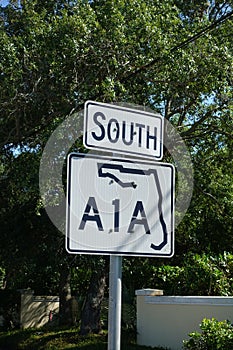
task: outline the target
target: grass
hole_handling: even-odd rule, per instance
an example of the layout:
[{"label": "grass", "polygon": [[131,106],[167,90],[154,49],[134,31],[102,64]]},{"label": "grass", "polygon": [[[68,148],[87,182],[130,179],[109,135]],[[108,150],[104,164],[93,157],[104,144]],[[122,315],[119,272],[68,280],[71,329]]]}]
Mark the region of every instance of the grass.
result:
[{"label": "grass", "polygon": [[[38,350],[46,350],[69,349],[76,350],[74,349],[85,350],[107,350],[107,331],[100,335],[96,335],[80,336],[77,328],[67,329],[41,329],[34,329],[20,330],[8,332],[0,332],[0,350]],[[148,349],[161,350],[165,348],[154,348],[136,345],[135,342],[129,334],[123,332],[121,350],[150,350]]]}]

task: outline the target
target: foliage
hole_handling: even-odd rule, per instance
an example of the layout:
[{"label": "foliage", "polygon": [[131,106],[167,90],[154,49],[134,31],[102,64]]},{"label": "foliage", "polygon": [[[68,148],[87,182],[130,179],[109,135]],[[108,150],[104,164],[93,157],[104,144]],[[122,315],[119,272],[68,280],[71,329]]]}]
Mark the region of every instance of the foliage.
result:
[{"label": "foliage", "polygon": [[154,276],[156,284],[159,288],[164,289],[165,293],[169,295],[221,295],[225,296],[229,295],[233,295],[233,255],[229,253],[225,253],[222,255],[216,256],[216,257],[204,254],[200,255],[196,254],[186,256],[182,265],[180,266],[175,266],[165,265],[154,269]]},{"label": "foliage", "polygon": [[[118,1],[46,2],[34,1],[19,1],[19,7],[12,0],[10,5],[1,9],[0,37],[2,50],[0,63],[1,75],[1,104],[0,109],[2,117],[0,138],[3,144],[42,141],[39,137],[43,132],[50,130],[70,112],[80,106],[89,98],[105,101],[125,101],[150,106],[161,111],[167,119],[172,120],[178,125],[184,137],[203,135],[202,128],[204,124],[209,125],[214,116],[223,116],[229,109],[231,89],[232,46],[231,37],[231,20],[224,21],[221,26],[214,26],[212,32],[208,31],[188,45],[180,46],[194,32],[202,31],[217,17],[218,3],[211,1],[208,8],[202,8],[199,2],[193,1],[189,6],[182,1],[149,1],[124,0]],[[222,11],[230,11],[231,1],[222,5]]]},{"label": "foliage", "polygon": [[203,320],[200,326],[202,333],[196,332],[191,333],[188,335],[192,338],[187,341],[184,341],[184,349],[201,350],[231,350],[233,346],[233,327],[229,321],[217,321],[215,318],[210,319],[203,319]]},{"label": "foliage", "polygon": [[1,326],[3,330],[19,328],[20,324],[20,303],[21,299],[20,296],[20,292],[15,290],[0,290],[0,313],[3,317],[3,323]]},{"label": "foliage", "polygon": [[164,264],[162,260],[142,259],[134,259],[133,263],[127,259],[124,260],[123,270],[124,280],[124,296],[128,301],[133,299],[135,289],[150,288],[162,289],[166,295],[221,295],[225,296],[233,295],[233,254],[225,252],[222,254],[217,255],[205,254],[195,254],[189,253],[176,262],[180,264],[171,264]]},{"label": "foliage", "polygon": [[5,269],[1,267],[0,268],[0,289],[2,289],[4,285],[5,271]]},{"label": "foliage", "polygon": [[[0,160],[1,213],[0,264],[5,272],[6,287],[30,287],[43,293],[57,293],[60,273],[67,266],[73,269],[72,288],[80,294],[86,291],[91,271],[103,266],[103,260],[96,258],[69,257],[65,250],[63,237],[49,222],[41,203],[38,185],[38,170],[42,152],[51,133],[67,116],[83,108],[84,102],[88,99],[110,102],[134,103],[159,112],[177,128],[190,150],[194,164],[195,182],[193,199],[187,215],[176,231],[176,255],[166,266],[163,260],[126,258],[124,269],[128,281],[127,290],[131,297],[135,288],[160,285],[169,292],[197,293],[196,282],[200,273],[199,293],[232,294],[232,270],[228,273],[228,262],[220,267],[219,255],[233,250],[232,201],[233,197],[231,156],[232,152],[232,56],[233,52],[232,0],[221,2],[215,0],[210,2],[174,0],[159,1],[115,0],[73,1],[11,0],[7,6],[0,6]],[[189,272],[194,273],[195,283]],[[209,277],[204,281],[204,273]],[[51,187],[51,193],[57,192]],[[187,261],[187,252],[191,253]]]},{"label": "foliage", "polygon": [[[233,228],[231,219],[233,215],[233,194],[232,171],[231,159],[232,139],[225,135],[220,135],[210,134],[206,140],[201,139],[197,143],[193,152],[194,178],[194,191],[191,205],[183,221],[179,226],[177,230],[176,242],[179,247],[179,254],[186,253],[187,249],[191,251],[200,253],[202,251],[218,254],[227,251],[231,252],[233,248],[233,242],[232,237]],[[221,126],[229,136],[231,132],[228,126],[231,124],[232,116],[225,119],[217,119],[213,122]]]}]

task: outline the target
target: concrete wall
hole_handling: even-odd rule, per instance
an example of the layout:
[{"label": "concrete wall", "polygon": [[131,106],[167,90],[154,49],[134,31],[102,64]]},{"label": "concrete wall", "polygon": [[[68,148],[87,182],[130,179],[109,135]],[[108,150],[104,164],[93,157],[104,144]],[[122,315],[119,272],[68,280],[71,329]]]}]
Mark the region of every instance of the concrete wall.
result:
[{"label": "concrete wall", "polygon": [[[35,328],[41,327],[48,323],[55,324],[58,320],[58,316],[56,319],[56,315],[58,315],[59,309],[59,297],[55,296],[34,296],[32,290],[21,290],[21,300],[20,323],[20,327],[22,328],[37,327]],[[52,320],[49,319],[50,313],[52,313]]]},{"label": "concrete wall", "polygon": [[149,289],[136,290],[137,302],[137,343],[140,345],[169,347],[172,350],[182,350],[183,339],[189,339],[188,334],[196,330],[200,331],[199,325],[204,318],[215,318],[219,321],[226,320],[233,322],[233,297],[219,297],[197,296],[162,296],[162,291],[158,291]]}]

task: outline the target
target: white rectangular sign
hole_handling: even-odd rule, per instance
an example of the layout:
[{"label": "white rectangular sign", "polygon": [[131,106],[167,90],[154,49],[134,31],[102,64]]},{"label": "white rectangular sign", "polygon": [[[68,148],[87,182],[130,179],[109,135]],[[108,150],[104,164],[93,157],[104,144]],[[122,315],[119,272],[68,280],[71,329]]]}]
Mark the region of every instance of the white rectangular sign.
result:
[{"label": "white rectangular sign", "polygon": [[85,103],[84,116],[84,144],[86,148],[93,149],[98,149],[106,151],[110,151],[116,153],[125,153],[133,156],[137,156],[151,158],[155,160],[161,160],[163,156],[163,120],[162,116],[144,111],[123,107],[116,105],[88,101]]},{"label": "white rectangular sign", "polygon": [[68,160],[67,201],[67,219],[66,248],[69,253],[104,254],[111,254],[141,256],[152,256],[171,257],[174,252],[174,168],[171,164],[142,161],[133,162],[119,159],[83,154],[70,154]]}]

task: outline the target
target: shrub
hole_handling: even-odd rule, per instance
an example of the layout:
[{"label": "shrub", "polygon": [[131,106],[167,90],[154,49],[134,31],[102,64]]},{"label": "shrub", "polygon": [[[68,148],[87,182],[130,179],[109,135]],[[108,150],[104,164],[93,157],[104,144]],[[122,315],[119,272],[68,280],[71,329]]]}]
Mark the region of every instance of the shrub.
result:
[{"label": "shrub", "polygon": [[[185,258],[182,266],[173,266],[165,265],[154,268],[154,274],[153,278],[155,281],[156,287],[164,290],[166,294],[171,295],[221,295],[225,296],[233,294],[233,281],[232,277],[233,271],[233,254],[225,253],[224,254],[216,256],[205,254],[200,255],[198,254],[188,254]],[[149,284],[153,286],[153,281]]]},{"label": "shrub", "polygon": [[5,269],[0,266],[0,289],[4,288],[3,287],[5,275]]},{"label": "shrub", "polygon": [[209,319],[204,318],[200,326],[202,333],[196,332],[191,333],[188,335],[192,338],[187,341],[184,341],[184,349],[201,350],[233,350],[233,327],[229,321],[217,321],[215,318]]}]

